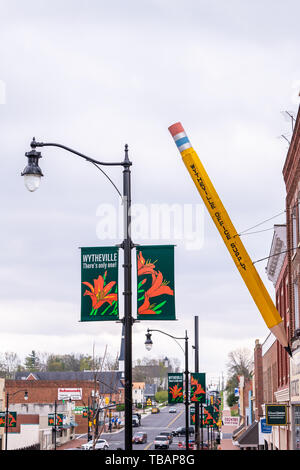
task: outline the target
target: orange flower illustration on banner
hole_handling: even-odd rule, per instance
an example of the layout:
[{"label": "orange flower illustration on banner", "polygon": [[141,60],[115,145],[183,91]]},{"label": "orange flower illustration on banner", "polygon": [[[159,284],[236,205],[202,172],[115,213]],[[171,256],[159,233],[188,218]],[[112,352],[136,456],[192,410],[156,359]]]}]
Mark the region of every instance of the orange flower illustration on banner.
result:
[{"label": "orange flower illustration on banner", "polygon": [[92,303],[92,310],[90,315],[95,315],[100,307],[107,302],[110,306],[115,301],[117,301],[117,293],[112,293],[110,292],[113,287],[116,283],[116,281],[112,281],[105,285],[105,279],[107,274],[107,270],[103,276],[99,275],[97,279],[94,279],[94,286],[88,282],[81,282],[85,285],[88,286],[90,290],[86,290],[83,295],[86,296],[86,295],[90,296]]},{"label": "orange flower illustration on banner", "polygon": [[147,274],[151,274],[156,273],[155,269],[155,262],[151,264],[151,260],[149,260],[145,261],[141,251],[138,253],[137,260],[138,264],[137,268],[138,272],[138,276],[144,275]]},{"label": "orange flower illustration on banner", "polygon": [[177,400],[175,399],[182,397],[183,393],[182,391],[182,387],[179,387],[177,384],[172,387],[169,387],[169,390],[172,396],[173,400]]},{"label": "orange flower illustration on banner", "polygon": [[205,395],[205,391],[202,386],[203,385],[199,384],[197,380],[192,376],[191,377],[191,382],[192,396],[191,401],[197,402],[201,400],[201,395]]},{"label": "orange flower illustration on banner", "polygon": [[[156,304],[150,305],[150,298],[156,297],[165,294],[170,295],[174,295],[173,291],[168,285],[168,281],[163,280],[163,276],[160,271],[156,272],[154,271],[151,273],[152,277],[152,284],[150,288],[144,293],[144,302],[138,309],[138,314],[158,314],[158,311],[154,311],[167,302],[165,301],[156,306]],[[140,283],[140,286],[144,284],[145,280]]]}]

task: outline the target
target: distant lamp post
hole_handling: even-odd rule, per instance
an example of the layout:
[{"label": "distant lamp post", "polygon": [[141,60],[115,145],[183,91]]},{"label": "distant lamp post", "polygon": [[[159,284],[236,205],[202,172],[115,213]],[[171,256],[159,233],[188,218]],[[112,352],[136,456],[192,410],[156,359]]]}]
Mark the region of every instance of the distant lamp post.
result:
[{"label": "distant lamp post", "polygon": [[[147,329],[145,345],[146,349],[149,351],[151,350],[153,345],[151,332],[158,332],[170,337],[175,340],[175,341],[184,353],[185,355],[185,419],[186,435],[185,433],[186,441],[186,451],[190,450],[189,449],[189,382],[188,359],[188,340],[187,331],[185,331],[185,337],[176,337],[165,332],[161,330],[155,329]],[[177,340],[185,340],[185,348],[184,351],[182,347]]]},{"label": "distant lamp post", "polygon": [[166,356],[164,359],[164,365],[167,369],[169,366],[169,360]]},{"label": "distant lamp post", "polygon": [[7,450],[8,432],[9,422],[8,424],[9,416],[9,401],[10,397],[12,397],[21,392],[24,392],[24,400],[28,401],[28,391],[26,390],[19,390],[15,392],[11,394],[10,395],[7,391],[6,396],[6,404],[5,423],[5,450]]}]

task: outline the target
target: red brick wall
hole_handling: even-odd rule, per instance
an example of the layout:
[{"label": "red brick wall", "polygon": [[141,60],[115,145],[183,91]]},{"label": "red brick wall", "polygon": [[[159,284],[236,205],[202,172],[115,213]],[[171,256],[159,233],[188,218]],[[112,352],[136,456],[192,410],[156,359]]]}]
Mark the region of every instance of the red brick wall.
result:
[{"label": "red brick wall", "polygon": [[263,364],[263,399],[264,403],[275,403],[276,401],[274,393],[277,391],[278,378],[277,359],[277,342],[274,342],[267,352],[263,356],[262,362]]},{"label": "red brick wall", "polygon": [[255,392],[254,390],[255,398],[255,406],[254,410],[255,418],[258,421],[261,416],[263,416],[262,403],[263,405],[263,375],[262,352],[262,344],[257,343],[255,347],[254,354],[254,363],[255,385]]},{"label": "red brick wall", "polygon": [[[288,283],[288,257],[286,256],[282,269],[275,288],[276,296],[276,307],[280,314],[283,320],[286,331],[288,331],[289,319],[289,313],[290,311],[289,306]],[[277,369],[278,382],[277,386],[279,389],[288,387],[289,381],[289,363],[288,354],[277,340]]]},{"label": "red brick wall", "polygon": [[9,427],[8,430],[9,433],[20,433],[21,428],[21,424],[39,424],[39,415],[34,414],[34,415],[25,414],[21,414],[17,413],[17,420],[16,427]]}]

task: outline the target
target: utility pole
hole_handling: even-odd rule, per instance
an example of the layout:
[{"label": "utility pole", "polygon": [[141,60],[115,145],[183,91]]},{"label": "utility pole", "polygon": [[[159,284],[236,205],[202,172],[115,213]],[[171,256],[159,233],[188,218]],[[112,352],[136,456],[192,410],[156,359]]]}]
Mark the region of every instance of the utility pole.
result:
[{"label": "utility pole", "polygon": [[[199,372],[199,343],[198,322],[198,316],[194,316],[194,325],[195,343],[194,347],[195,351],[195,372]],[[195,401],[195,437],[196,449],[200,451],[200,441],[199,424],[200,420],[199,413],[199,402]]]}]

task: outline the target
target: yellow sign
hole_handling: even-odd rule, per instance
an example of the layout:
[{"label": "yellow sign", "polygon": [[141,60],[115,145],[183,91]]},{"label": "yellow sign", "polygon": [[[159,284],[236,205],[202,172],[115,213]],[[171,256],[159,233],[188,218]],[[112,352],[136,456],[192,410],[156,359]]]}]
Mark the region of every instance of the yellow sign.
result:
[{"label": "yellow sign", "polygon": [[217,193],[204,168],[195,150],[193,149],[180,122],[169,127],[169,131],[173,137],[182,157],[184,163],[196,187],[232,258],[263,318],[268,327],[291,356],[291,352],[288,342],[282,319],[250,258]]},{"label": "yellow sign", "polygon": [[105,397],[105,404],[108,405],[110,401],[109,397]]}]

